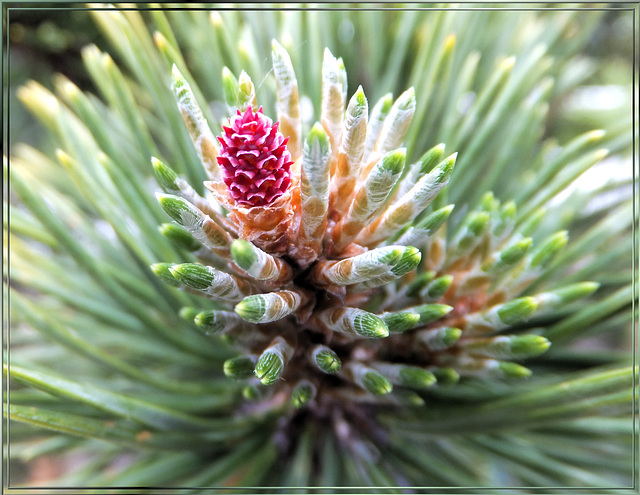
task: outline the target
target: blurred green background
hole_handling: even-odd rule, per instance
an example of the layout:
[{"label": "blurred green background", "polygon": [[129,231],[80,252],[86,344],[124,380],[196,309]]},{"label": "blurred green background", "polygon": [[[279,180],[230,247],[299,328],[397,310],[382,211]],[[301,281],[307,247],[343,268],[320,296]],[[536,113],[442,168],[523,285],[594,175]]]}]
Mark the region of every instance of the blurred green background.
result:
[{"label": "blurred green background", "polygon": [[[104,50],[109,50],[109,45],[98,29],[88,10],[78,5],[79,10],[67,10],[75,4],[64,5],[42,3],[28,10],[18,5],[7,8],[9,49],[10,143],[25,142],[42,146],[43,133],[39,132],[34,120],[24,109],[15,96],[18,87],[30,79],[36,80],[48,88],[53,88],[52,78],[57,72],[65,75],[81,89],[97,93],[82,62],[81,49],[89,44],[94,44]],[[623,9],[630,4],[611,3],[607,4],[588,4],[587,8],[608,8],[589,41],[583,57],[569,74],[576,79],[588,75],[584,83],[593,90],[581,91],[577,94],[562,94],[561,87],[570,85],[570,81],[558,82],[556,91],[561,97],[552,109],[547,129],[562,142],[603,123],[603,114],[607,114],[612,127],[628,127],[629,122],[620,122],[621,109],[628,109],[627,116],[631,119],[631,73],[633,65],[632,14]],[[375,100],[388,90],[396,94],[406,88],[406,81],[412,75],[407,72],[405,80],[385,81],[370,81],[370,74],[376,71],[363,70],[370,54],[365,33],[355,32],[351,18],[358,15],[369,16],[378,29],[402,31],[406,16],[416,4],[378,4],[373,8],[388,7],[401,10],[388,10],[384,16],[372,15],[372,11],[344,11],[344,19],[338,23],[325,21],[332,12],[315,12],[314,22],[334,28],[334,46],[329,47],[333,53],[359,53],[359,59],[344,59],[349,69],[350,87],[360,83],[371,100]],[[313,87],[315,99],[319,98],[319,81],[305,81],[305,75],[314,71],[299,70],[300,87]],[[487,41],[494,41],[493,46],[475,47],[485,53],[500,49],[500,37],[508,37],[512,33],[495,33],[495,39],[486,36]],[[243,12],[250,24],[264,22],[269,12]],[[518,16],[518,12],[508,12],[509,4],[486,4],[482,6],[501,9],[491,15],[509,15]],[[409,49],[397,59],[399,65],[409,65],[415,52]],[[537,8],[547,6],[553,9],[564,7],[574,8],[582,4],[530,4]],[[260,68],[262,74],[250,74],[260,82],[271,62],[266,58]],[[180,40],[181,45],[190,46],[207,43],[206,39]],[[447,4],[420,4],[420,8],[447,8]],[[178,21],[186,12],[167,12],[169,17]],[[350,8],[370,8],[372,4],[349,4]],[[357,45],[359,50],[342,50],[343,45]],[[413,30],[419,36],[430,36],[428,31]],[[110,51],[116,62],[122,67],[117,52]],[[150,12],[142,12],[145,19],[152,25]],[[205,86],[203,90],[208,97],[212,96],[210,89]],[[187,61],[197,66],[193,73],[198,74],[198,61]],[[473,4],[455,4],[466,9]],[[295,46],[291,56],[296,64]],[[528,4],[518,4],[517,8],[526,8]],[[214,74],[219,72],[210,67],[209,72]],[[385,68],[381,66],[380,71],[384,78]],[[376,60],[385,60],[385,56],[377,56]],[[486,78],[488,74],[479,74],[480,79]],[[311,63],[302,59],[300,65]],[[339,10],[341,5],[333,5],[334,9]],[[267,47],[270,40],[262,40]],[[395,87],[385,84],[395,82]],[[144,9],[144,3],[136,5]],[[457,50],[461,55],[466,50]],[[592,121],[597,114],[597,122]]]}]

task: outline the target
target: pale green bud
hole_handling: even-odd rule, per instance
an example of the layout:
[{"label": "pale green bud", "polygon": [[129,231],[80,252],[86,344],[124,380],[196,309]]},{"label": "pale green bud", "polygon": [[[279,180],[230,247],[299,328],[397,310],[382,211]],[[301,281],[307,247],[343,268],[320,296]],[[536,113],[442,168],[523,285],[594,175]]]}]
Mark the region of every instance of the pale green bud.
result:
[{"label": "pale green bud", "polygon": [[436,383],[436,377],[431,371],[414,366],[402,366],[399,371],[399,380],[401,385],[404,386],[417,389],[422,389],[430,387]]},{"label": "pale green bud", "polygon": [[175,171],[155,157],[151,157],[152,166],[158,183],[165,192],[176,192],[180,189],[177,183],[178,177]]},{"label": "pale green bud", "polygon": [[353,330],[359,335],[371,338],[383,338],[388,336],[389,332],[388,328],[382,319],[370,313],[363,312],[357,315],[353,319]]},{"label": "pale green bud", "polygon": [[421,260],[421,254],[418,248],[407,246],[403,251],[400,257],[391,269],[392,273],[399,277],[403,276],[418,266]]},{"label": "pale green bud", "polygon": [[180,285],[180,284],[173,275],[170,270],[172,263],[156,263],[150,266],[151,270],[164,282],[168,284],[176,287]]},{"label": "pale green bud", "polygon": [[562,303],[565,304],[588,296],[595,292],[600,286],[600,284],[596,282],[580,282],[578,283],[569,285],[549,292],[549,294],[552,294],[560,298]]},{"label": "pale green bud", "polygon": [[492,275],[496,275],[504,272],[515,266],[524,258],[532,244],[532,238],[525,238],[510,246],[504,249],[483,265],[482,270]]},{"label": "pale green bud", "polygon": [[256,247],[250,242],[243,239],[235,239],[231,245],[230,249],[234,262],[242,269],[246,271],[250,269],[258,260],[258,255],[256,252]]},{"label": "pale green bud", "polygon": [[372,366],[386,378],[391,384],[417,389],[424,389],[436,384],[436,378],[432,372],[421,367],[392,363],[383,363],[373,363]]},{"label": "pale green bud", "polygon": [[420,314],[420,324],[423,325],[434,321],[442,317],[448,313],[453,310],[453,307],[448,305],[442,304],[423,304],[425,305],[416,306],[408,309],[411,311]]},{"label": "pale green bud", "polygon": [[235,329],[242,324],[242,320],[237,314],[228,311],[214,310],[200,312],[193,317],[193,319],[196,325],[208,334],[216,334]]},{"label": "pale green bud", "polygon": [[430,172],[442,159],[444,155],[445,148],[445,144],[441,143],[441,144],[435,146],[429,150],[420,158],[418,162],[420,167],[419,172],[419,176],[423,175]]},{"label": "pale green bud", "polygon": [[503,235],[507,230],[515,224],[517,210],[515,202],[509,201],[503,205],[501,209],[499,214],[498,221],[494,227],[492,233],[494,237],[499,237]]},{"label": "pale green bud", "polygon": [[545,337],[537,335],[519,335],[510,337],[510,350],[514,357],[523,358],[535,357],[545,352],[552,345]]},{"label": "pale green bud", "polygon": [[408,129],[414,114],[416,104],[415,93],[415,89],[412,87],[400,95],[390,110],[384,122],[377,145],[378,151],[383,152],[397,148],[401,144]]},{"label": "pale green bud", "polygon": [[530,235],[535,232],[535,231],[546,215],[547,211],[544,207],[541,207],[536,209],[526,217],[521,225],[519,226],[518,231],[520,234],[525,236]]},{"label": "pale green bud", "polygon": [[240,75],[238,81],[238,108],[242,111],[246,110],[250,106],[254,106],[256,99],[256,94],[254,85],[249,75],[243,70]]},{"label": "pale green bud", "polygon": [[256,386],[252,385],[246,385],[242,390],[242,395],[244,399],[248,400],[252,400],[252,401],[260,399],[262,395],[260,391]]},{"label": "pale green bud", "polygon": [[462,334],[462,330],[451,327],[438,327],[440,328],[427,329],[419,331],[416,335],[419,340],[430,350],[435,351],[442,350],[450,347],[456,343],[460,338]]},{"label": "pale green bud", "polygon": [[291,397],[291,401],[294,407],[298,409],[308,404],[315,397],[316,393],[316,387],[308,381],[302,381],[296,386],[292,392]]},{"label": "pale green bud", "polygon": [[460,379],[460,375],[453,368],[445,367],[440,368],[431,368],[430,370],[436,378],[438,385],[452,385],[457,383]]},{"label": "pale green bud", "polygon": [[194,263],[174,264],[169,269],[174,278],[188,287],[202,291],[210,287],[215,278],[215,273],[212,271],[213,269],[206,266]]},{"label": "pale green bud", "polygon": [[392,313],[385,313],[380,316],[389,329],[389,332],[393,333],[397,333],[412,329],[419,325],[420,321],[420,314],[413,312],[396,312]]},{"label": "pale green bud", "polygon": [[434,279],[436,272],[432,271],[429,271],[418,274],[415,279],[408,284],[406,294],[409,297],[413,297],[418,296],[423,289]]},{"label": "pale green bud", "polygon": [[559,231],[546,238],[532,255],[530,265],[533,269],[538,267],[543,268],[550,263],[550,262],[566,245],[568,241],[568,231]]},{"label": "pale green bud", "polygon": [[525,255],[530,247],[532,243],[532,238],[526,238],[519,241],[515,244],[506,248],[500,252],[499,257],[500,262],[505,265],[511,266],[519,262]]},{"label": "pale green bud", "polygon": [[264,385],[271,385],[278,380],[286,364],[293,353],[293,348],[281,337],[276,337],[268,348],[263,352],[255,366],[254,374],[260,381]]},{"label": "pale green bud", "polygon": [[279,320],[291,314],[300,306],[302,299],[298,293],[291,291],[280,291],[254,295],[246,297],[235,306],[234,310],[244,320],[254,323],[266,323]]},{"label": "pale green bud", "polygon": [[200,312],[201,311],[197,308],[193,307],[182,307],[179,312],[179,316],[183,319],[189,321],[194,321],[194,319]]},{"label": "pale green bud", "polygon": [[599,284],[595,282],[581,282],[550,291],[533,296],[538,305],[539,309],[543,311],[558,308],[577,300],[581,299],[590,295],[599,288]]},{"label": "pale green bud", "polygon": [[551,344],[546,338],[538,335],[513,335],[509,336],[499,336],[487,338],[475,339],[466,340],[460,344],[467,352],[485,357],[499,359],[520,359],[534,357],[543,353],[548,349]]},{"label": "pale green bud", "polygon": [[425,402],[423,398],[415,392],[408,390],[396,390],[393,395],[393,397],[399,405],[411,407],[420,407],[425,405]]},{"label": "pale green bud", "polygon": [[399,174],[403,169],[405,165],[406,159],[406,148],[398,148],[388,152],[382,157],[380,166],[379,173],[390,173],[393,175]]},{"label": "pale green bud", "polygon": [[434,280],[427,286],[426,291],[426,296],[432,300],[436,300],[443,296],[447,291],[451,285],[453,281],[453,276],[449,275],[445,275],[438,278]]},{"label": "pale green bud", "polygon": [[188,232],[182,227],[176,224],[164,223],[159,226],[158,231],[178,246],[189,251],[195,251],[201,248],[202,244],[197,240]]},{"label": "pale green bud", "polygon": [[223,368],[224,373],[227,377],[237,379],[245,379],[249,378],[253,375],[256,364],[256,360],[255,356],[246,355],[248,356],[240,356],[226,360],[224,363]]},{"label": "pale green bud", "polygon": [[488,191],[481,198],[479,206],[481,210],[485,211],[490,213],[495,211],[499,208],[500,204],[499,200],[497,200],[492,192]]},{"label": "pale green bud", "polygon": [[314,155],[325,157],[330,153],[330,142],[327,134],[321,123],[316,122],[307,135],[307,142],[310,150],[315,149],[319,150]]},{"label": "pale green bud", "polygon": [[238,107],[238,96],[239,90],[238,81],[229,69],[225,66],[222,70],[222,87],[225,101],[228,106],[229,107],[234,109]]},{"label": "pale green bud", "polygon": [[255,376],[260,380],[263,385],[271,385],[277,381],[284,368],[284,362],[281,356],[269,351],[265,351],[261,356],[255,367]]},{"label": "pale green bud", "polygon": [[448,219],[455,205],[449,205],[427,214],[424,210],[414,221],[412,225],[407,227],[405,231],[401,234],[396,242],[403,245],[420,245],[436,232]]},{"label": "pale green bud", "polygon": [[468,250],[478,243],[485,230],[488,225],[491,216],[486,212],[476,212],[471,213],[464,225],[456,241],[458,251],[463,252]]},{"label": "pale green bud", "polygon": [[363,157],[366,160],[369,154],[374,148],[375,144],[379,137],[386,117],[393,106],[393,98],[391,93],[387,93],[373,106],[368,124],[365,145],[365,149]]},{"label": "pale green bud", "polygon": [[342,365],[340,359],[334,351],[323,345],[317,345],[312,352],[312,357],[313,361],[323,372],[331,374],[336,373],[340,370]]},{"label": "pale green bud", "polygon": [[514,325],[524,321],[534,312],[537,307],[537,303],[533,297],[522,297],[503,304],[497,310],[497,314],[501,322],[507,325]]},{"label": "pale green bud", "polygon": [[504,375],[505,377],[512,378],[525,378],[531,376],[532,372],[527,368],[518,364],[510,362],[500,362],[498,366],[500,370]]},{"label": "pale green bud", "polygon": [[367,338],[383,338],[389,336],[389,330],[383,320],[377,316],[358,308],[342,307],[333,307],[318,312],[317,317],[326,327],[329,330],[352,335],[356,335]]},{"label": "pale green bud", "polygon": [[177,196],[166,194],[161,194],[157,193],[156,196],[160,205],[163,209],[174,221],[183,226],[192,226],[202,222],[201,218],[202,214],[197,208],[185,200]]},{"label": "pale green bud", "polygon": [[253,289],[245,282],[233,276],[209,266],[193,263],[185,263],[171,266],[169,269],[171,273],[179,282],[192,289],[204,292],[207,295],[233,302],[239,301],[249,294]]},{"label": "pale green bud", "polygon": [[419,217],[415,224],[415,228],[424,231],[428,235],[433,233],[443,224],[447,221],[455,206],[456,205],[451,204],[435,211],[421,218]]},{"label": "pale green bud", "polygon": [[389,393],[393,390],[393,386],[385,376],[376,371],[370,369],[364,373],[361,379],[361,384],[366,390],[375,395],[384,395]]}]

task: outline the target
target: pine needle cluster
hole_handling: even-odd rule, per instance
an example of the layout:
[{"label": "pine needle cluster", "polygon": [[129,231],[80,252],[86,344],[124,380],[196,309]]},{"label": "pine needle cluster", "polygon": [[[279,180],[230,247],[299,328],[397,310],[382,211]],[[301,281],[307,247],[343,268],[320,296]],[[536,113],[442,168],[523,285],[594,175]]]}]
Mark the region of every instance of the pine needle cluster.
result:
[{"label": "pine needle cluster", "polygon": [[[632,136],[631,121],[582,132],[563,145],[547,135],[551,122],[563,121],[552,110],[597,72],[598,65],[582,56],[605,11],[513,12],[468,11],[449,8],[404,11],[338,10],[139,11],[97,8],[90,13],[113,47],[115,58],[93,45],[83,50],[83,60],[100,96],[80,90],[70,79],[57,75],[54,93],[32,80],[18,90],[22,103],[41,121],[57,149],[51,154],[20,144],[4,162],[11,195],[5,227],[11,271],[4,286],[10,298],[11,346],[4,359],[10,386],[4,413],[11,419],[10,465],[59,452],[86,454],[78,466],[51,482],[65,485],[208,487],[351,487],[505,486],[612,487],[631,483],[633,372],[626,344],[611,344],[630,332],[633,281],[629,275],[633,211],[631,174],[599,180],[596,187],[577,187],[580,177],[595,170],[602,175],[628,153]],[[504,34],[504,46],[487,34],[487,27]]]}]

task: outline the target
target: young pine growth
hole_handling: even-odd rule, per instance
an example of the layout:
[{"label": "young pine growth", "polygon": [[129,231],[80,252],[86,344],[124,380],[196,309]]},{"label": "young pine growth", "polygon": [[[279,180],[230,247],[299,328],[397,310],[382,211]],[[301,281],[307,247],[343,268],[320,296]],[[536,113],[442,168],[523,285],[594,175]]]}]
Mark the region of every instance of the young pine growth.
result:
[{"label": "young pine growth", "polygon": [[[164,210],[228,264],[228,275],[201,264],[172,265],[168,270],[179,285],[205,293],[222,305],[234,302],[233,312],[253,328],[257,336],[235,344],[242,355],[224,363],[227,376],[248,376],[249,356],[258,356],[252,375],[265,387],[260,400],[268,402],[288,398],[296,409],[311,407],[308,414],[330,407],[348,408],[345,397],[365,391],[377,397],[393,393],[394,385],[421,390],[456,376],[525,377],[530,373],[513,361],[543,354],[551,344],[544,336],[508,335],[509,328],[526,323],[538,308],[568,298],[586,296],[588,291],[511,298],[502,286],[517,272],[520,279],[549,261],[553,251],[563,247],[561,234],[535,246],[531,237],[520,238],[507,227],[514,210],[488,193],[477,208],[466,215],[439,265],[429,269],[429,247],[451,215],[454,206],[431,207],[455,171],[456,152],[445,158],[444,143],[431,148],[416,164],[406,165],[406,149],[401,147],[415,110],[416,94],[412,87],[387,108],[386,100],[374,107],[368,126],[368,104],[361,86],[346,106],[343,65],[326,49],[323,67],[322,119],[301,139],[296,76],[289,56],[283,46],[273,41],[273,56],[278,120],[274,123],[261,108],[238,109],[218,136],[218,170],[208,170],[207,186],[230,213],[225,219],[210,220],[217,226],[228,224],[229,256],[222,256],[203,230],[209,216],[188,200],[159,195]],[[210,332],[231,330],[237,323],[224,310],[197,314],[195,324]],[[173,72],[177,103],[196,100],[175,66]],[[164,190],[184,190],[169,168],[155,168]],[[192,104],[182,117],[204,129],[202,113]],[[223,70],[228,103],[234,101],[232,75]],[[270,217],[278,218],[278,223],[258,221]],[[302,139],[304,146],[287,146]],[[526,283],[518,286],[520,294],[526,289]],[[214,202],[208,211],[220,210]]]},{"label": "young pine growth", "polygon": [[[596,146],[623,147],[622,136],[590,131],[563,147],[546,140],[549,104],[582,75],[582,65],[569,63],[578,14],[570,11],[548,30],[502,27],[523,37],[503,47],[524,53],[492,61],[488,34],[471,35],[461,17],[402,14],[391,27],[399,38],[384,49],[351,53],[343,41],[344,60],[320,49],[320,12],[290,10],[277,24],[283,38],[263,47],[254,29],[242,20],[247,12],[207,13],[200,24],[176,23],[176,34],[162,11],[152,8],[157,55],[138,31],[137,17],[114,10],[95,15],[132,71],[126,78],[95,46],[83,54],[107,106],[65,81],[59,85],[62,102],[36,83],[21,89],[21,98],[59,137],[57,163],[28,148],[12,159],[12,190],[25,206],[10,211],[13,234],[11,305],[21,311],[20,322],[88,358],[96,380],[85,383],[18,367],[26,358],[6,368],[10,379],[80,404],[78,412],[18,387],[6,412],[12,419],[147,450],[122,475],[130,485],[239,486],[386,486],[402,492],[423,485],[610,486],[591,471],[604,463],[621,474],[619,449],[600,441],[609,430],[618,441],[626,431],[620,407],[629,413],[631,367],[607,368],[575,377],[572,370],[612,364],[609,356],[562,347],[570,338],[618,325],[632,290],[620,286],[619,261],[630,226],[631,203],[615,199],[611,214],[578,190],[564,199],[558,194],[605,153]],[[354,31],[378,48],[379,25],[362,21]],[[48,350],[35,353],[64,372],[71,361]],[[61,435],[41,450],[77,447]],[[206,88],[196,84],[202,74],[222,74]],[[306,42],[298,44],[292,19],[300,19]],[[96,457],[106,475],[121,464]],[[335,28],[346,39],[353,14]],[[154,192],[146,189],[146,172],[155,174]],[[27,458],[32,445],[26,442],[14,451]],[[359,60],[373,69],[346,71]],[[178,46],[193,47],[184,58]],[[464,45],[478,51],[457,53]],[[513,163],[527,172],[516,175]]]}]

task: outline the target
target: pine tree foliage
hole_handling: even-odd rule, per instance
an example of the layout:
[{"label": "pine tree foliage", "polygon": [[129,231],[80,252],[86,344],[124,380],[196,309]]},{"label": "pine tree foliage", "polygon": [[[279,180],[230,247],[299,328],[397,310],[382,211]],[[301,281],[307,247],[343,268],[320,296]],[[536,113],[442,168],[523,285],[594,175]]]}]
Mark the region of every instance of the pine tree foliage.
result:
[{"label": "pine tree foliage", "polygon": [[[395,9],[233,9],[135,10],[100,5],[88,12],[111,46],[87,46],[81,55],[97,92],[84,91],[62,75],[55,76],[53,92],[34,80],[19,88],[19,100],[39,120],[55,150],[17,144],[3,163],[9,190],[4,199],[5,291],[10,320],[4,370],[9,382],[3,402],[9,422],[9,468],[47,456],[81,459],[48,486],[174,487],[362,487],[351,491],[403,493],[402,487],[458,487],[466,493],[474,487],[618,487],[631,485],[635,373],[631,355],[633,280],[630,275],[633,211],[631,174],[610,174],[615,163],[628,163],[633,135],[629,113],[559,142],[553,125],[569,126],[568,101],[602,70],[587,49],[609,13],[595,8],[526,11],[463,9],[447,6]],[[598,177],[596,186],[579,186],[589,173]],[[257,143],[256,160],[247,158],[246,146]]]}]

